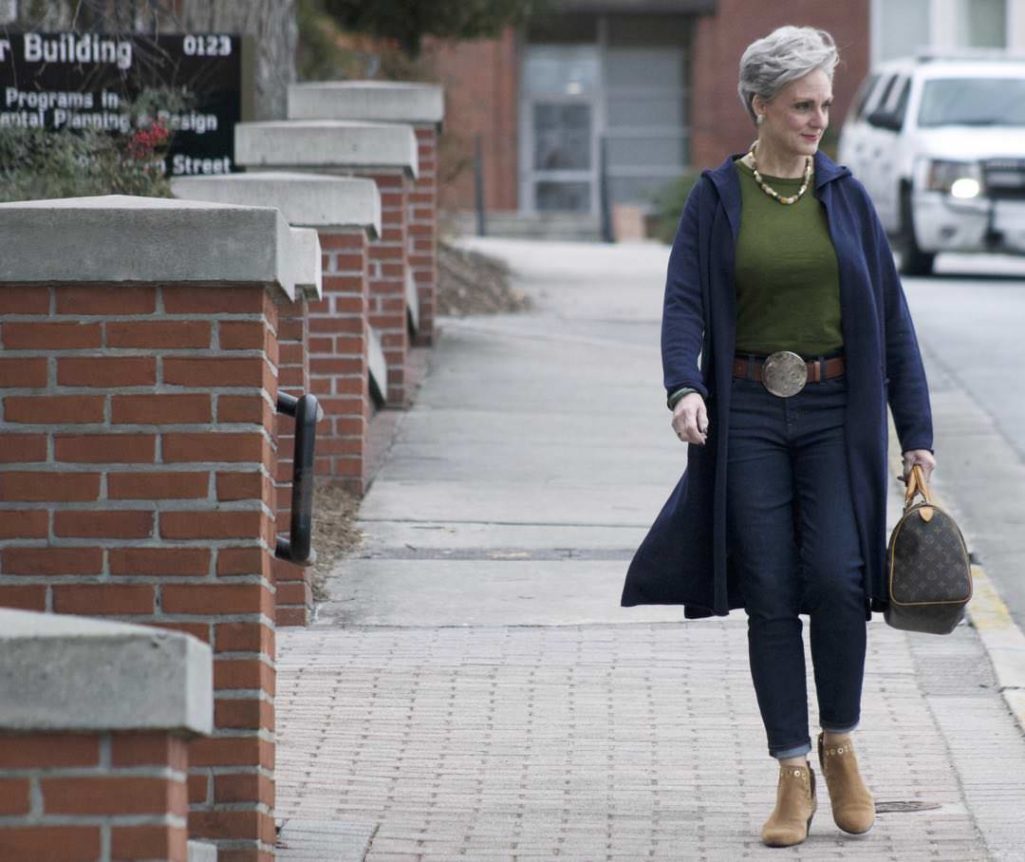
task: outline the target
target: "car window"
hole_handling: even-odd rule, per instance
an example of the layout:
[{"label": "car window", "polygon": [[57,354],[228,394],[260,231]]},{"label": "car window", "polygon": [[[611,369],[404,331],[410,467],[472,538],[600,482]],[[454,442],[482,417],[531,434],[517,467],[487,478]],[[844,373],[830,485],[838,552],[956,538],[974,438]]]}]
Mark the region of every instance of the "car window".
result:
[{"label": "car window", "polygon": [[857,119],[863,118],[868,99],[875,85],[879,79],[879,74],[872,74],[863,81],[854,97],[853,106],[852,118]]},{"label": "car window", "polygon": [[918,127],[933,127],[951,125],[982,126],[1025,126],[1025,77],[1011,78],[973,78],[934,79],[927,81],[924,86],[918,116]]},{"label": "car window", "polygon": [[893,105],[892,112],[901,125],[903,125],[907,109],[911,85],[910,78],[905,78]]},{"label": "car window", "polygon": [[870,111],[881,109],[885,107],[898,77],[895,73],[886,78],[884,82],[880,84],[880,92],[878,96],[872,99],[868,107]]}]

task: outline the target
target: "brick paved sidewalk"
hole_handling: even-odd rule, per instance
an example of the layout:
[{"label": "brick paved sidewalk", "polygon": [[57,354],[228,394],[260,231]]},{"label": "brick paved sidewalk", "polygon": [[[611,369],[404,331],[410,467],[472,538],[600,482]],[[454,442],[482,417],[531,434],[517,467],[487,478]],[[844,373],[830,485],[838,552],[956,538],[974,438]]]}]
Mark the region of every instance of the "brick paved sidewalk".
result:
[{"label": "brick paved sidewalk", "polygon": [[[279,671],[279,817],[343,821],[375,828],[368,860],[518,859],[729,860],[781,854],[760,846],[758,832],[774,801],[775,765],[768,757],[748,674],[744,623],[720,622],[525,627],[325,629],[286,633],[282,638]],[[844,836],[832,823],[824,785],[810,839],[788,854],[806,859],[1022,859],[1025,746],[994,685],[975,632],[965,626],[948,639],[913,639],[873,622],[859,747],[866,777],[880,803],[937,803],[935,810],[881,814],[873,831],[862,837]]]}]

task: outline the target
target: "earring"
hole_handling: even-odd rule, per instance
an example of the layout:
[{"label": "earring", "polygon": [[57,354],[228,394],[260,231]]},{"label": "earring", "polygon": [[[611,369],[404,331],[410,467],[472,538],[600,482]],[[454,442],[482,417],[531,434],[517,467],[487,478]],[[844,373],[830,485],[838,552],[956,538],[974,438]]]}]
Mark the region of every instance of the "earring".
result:
[{"label": "earring", "polygon": [[762,114],[757,114],[756,117],[756,125],[761,125],[764,119],[764,115]]}]

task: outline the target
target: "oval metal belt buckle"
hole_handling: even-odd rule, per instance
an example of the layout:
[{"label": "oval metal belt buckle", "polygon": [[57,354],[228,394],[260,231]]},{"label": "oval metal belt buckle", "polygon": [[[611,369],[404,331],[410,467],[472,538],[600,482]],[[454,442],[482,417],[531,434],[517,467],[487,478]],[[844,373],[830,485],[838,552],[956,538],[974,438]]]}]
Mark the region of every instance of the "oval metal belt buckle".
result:
[{"label": "oval metal belt buckle", "polygon": [[789,397],[798,393],[804,388],[807,382],[807,366],[802,357],[795,353],[788,351],[779,351],[770,355],[765,359],[762,369],[762,382],[766,389],[771,393],[779,397]]}]

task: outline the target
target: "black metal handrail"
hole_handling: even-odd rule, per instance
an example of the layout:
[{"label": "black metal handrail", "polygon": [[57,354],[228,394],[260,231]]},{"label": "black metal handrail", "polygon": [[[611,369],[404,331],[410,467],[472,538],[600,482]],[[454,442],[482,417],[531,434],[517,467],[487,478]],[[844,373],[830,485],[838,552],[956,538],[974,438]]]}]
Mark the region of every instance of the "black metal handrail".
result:
[{"label": "black metal handrail", "polygon": [[482,140],[482,136],[478,134],[475,140],[474,173],[475,205],[476,215],[477,235],[482,237],[487,235],[486,213],[485,202],[486,198],[485,189],[484,160]]},{"label": "black metal handrail", "polygon": [[295,430],[290,530],[287,538],[277,537],[275,556],[302,566],[313,565],[317,556],[311,546],[311,539],[313,515],[314,461],[316,438],[316,423],[324,415],[315,396],[307,394],[298,398],[284,393],[278,393],[277,411],[295,418]]}]

